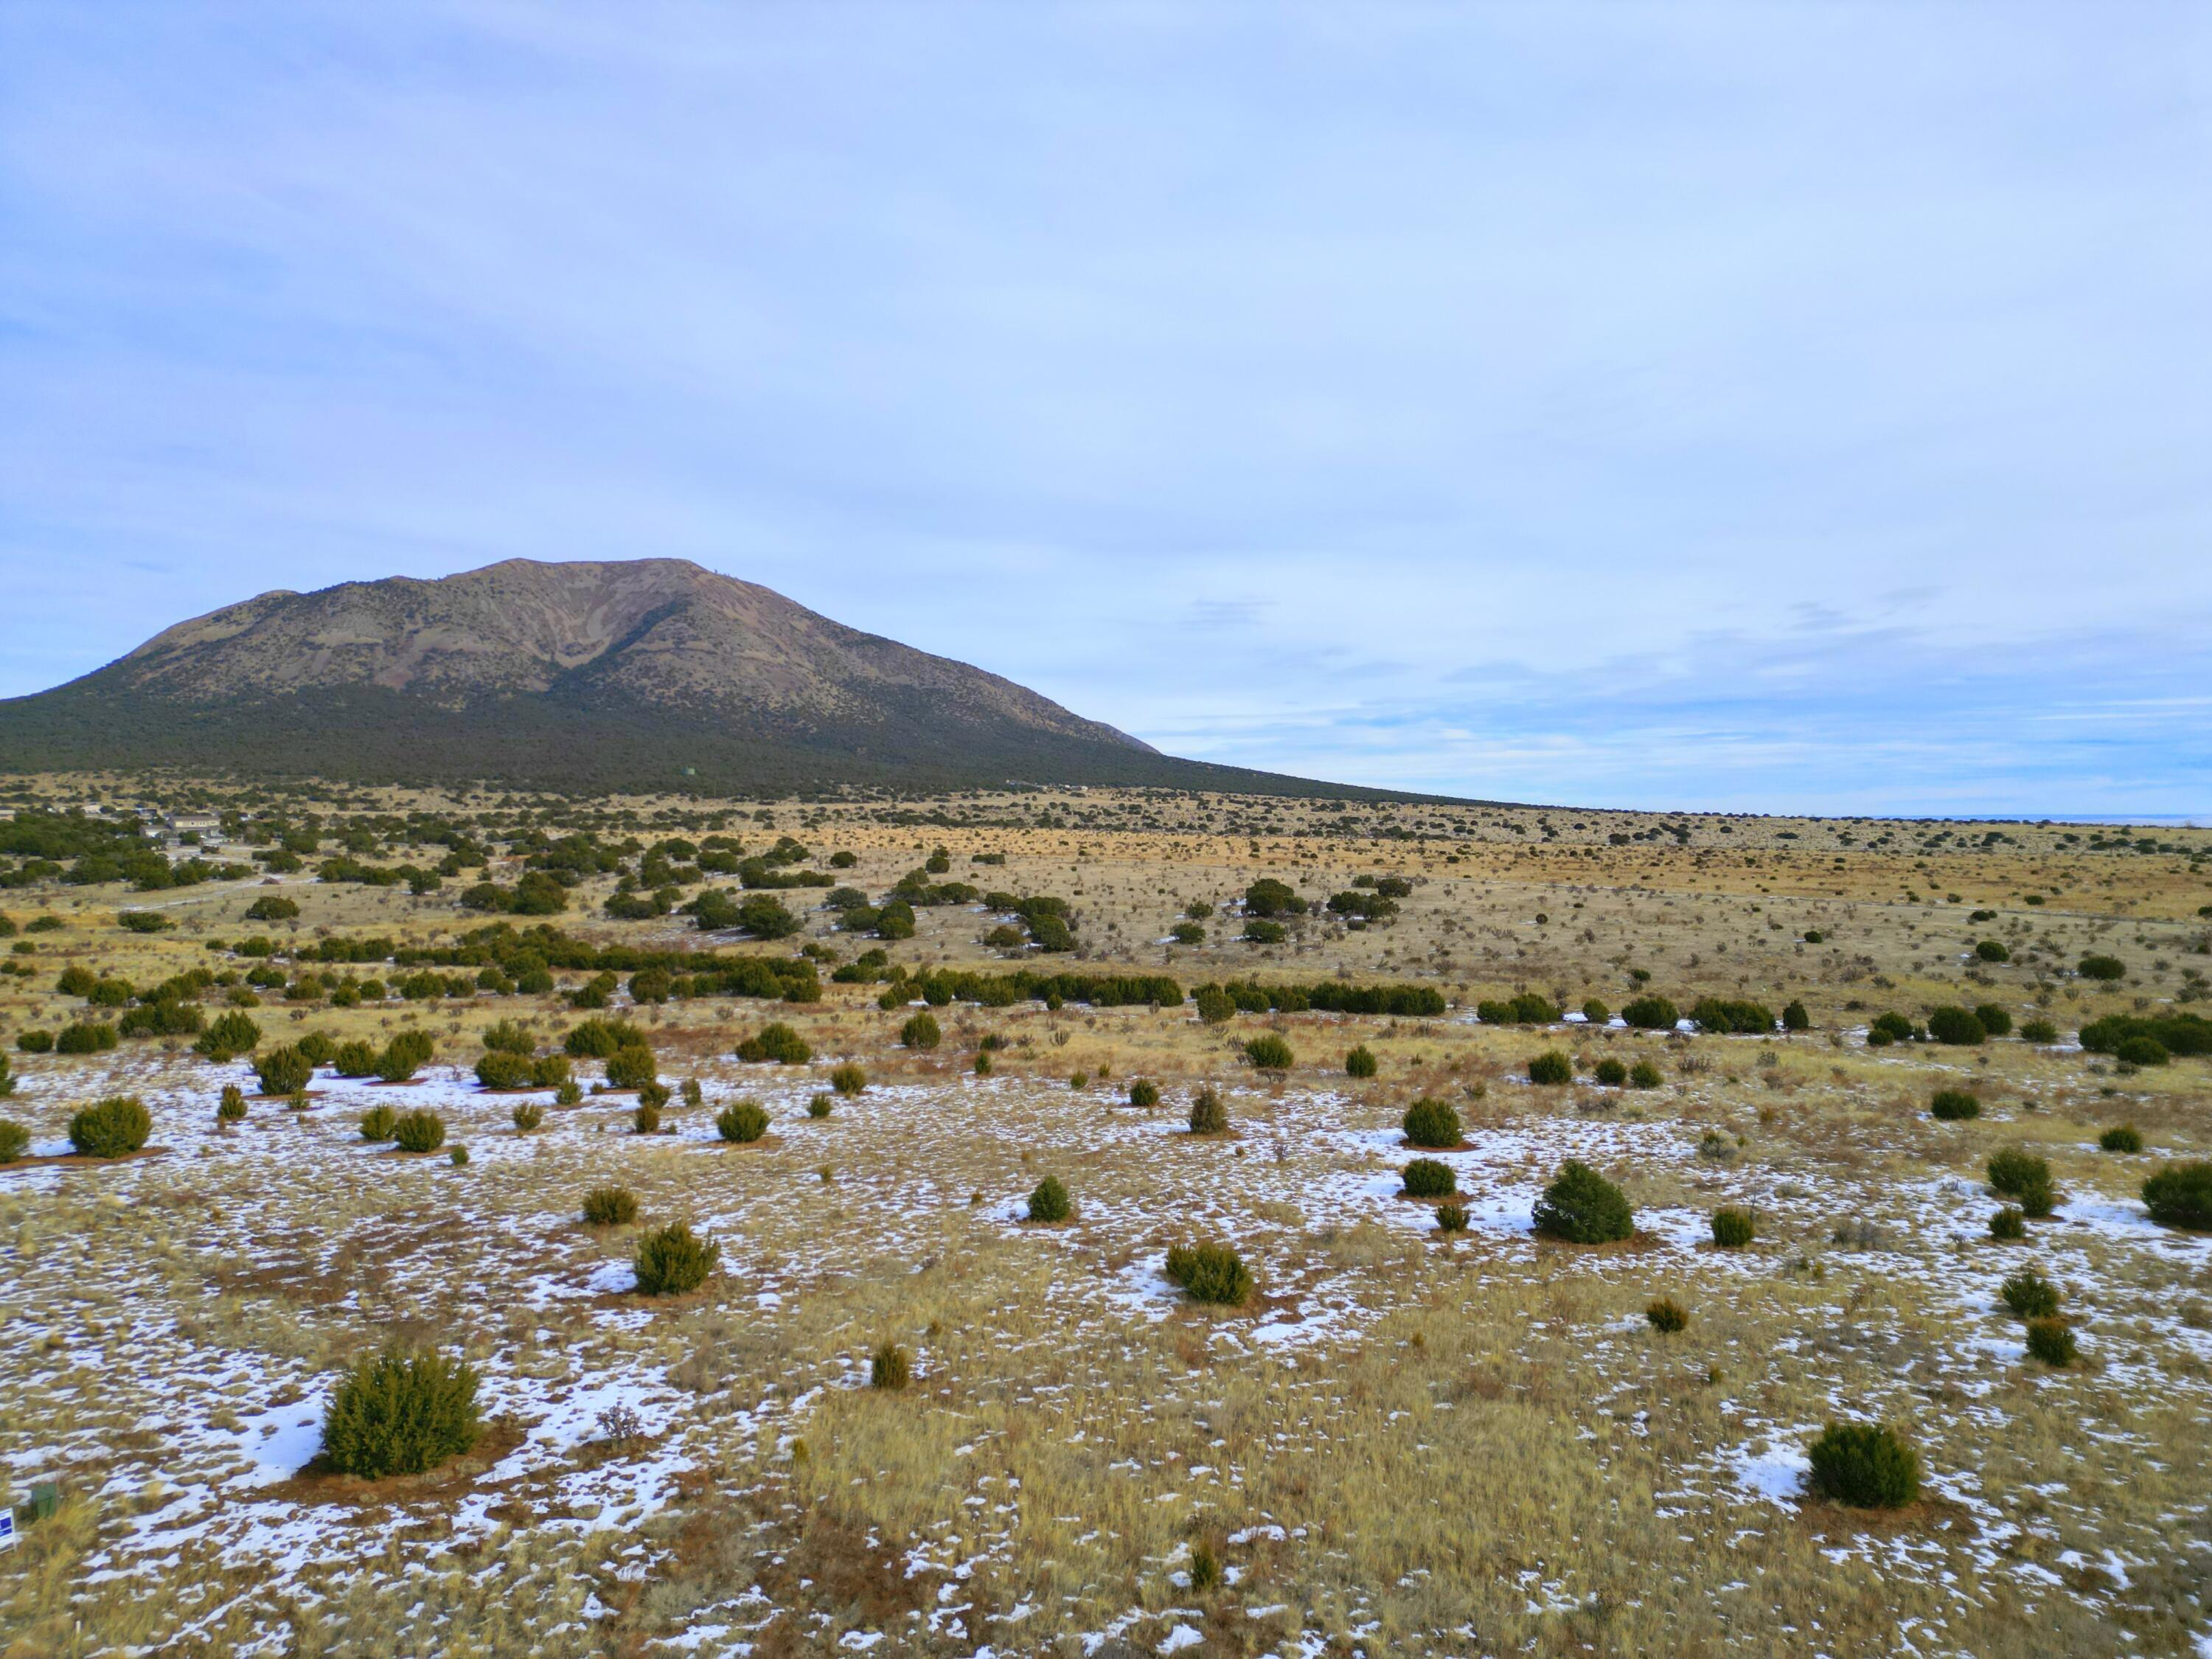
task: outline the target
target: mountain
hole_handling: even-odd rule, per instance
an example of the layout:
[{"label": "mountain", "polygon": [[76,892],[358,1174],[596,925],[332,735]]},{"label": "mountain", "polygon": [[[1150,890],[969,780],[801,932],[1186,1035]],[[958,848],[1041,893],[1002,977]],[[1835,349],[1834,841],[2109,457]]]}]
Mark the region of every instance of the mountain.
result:
[{"label": "mountain", "polygon": [[569,790],[669,788],[740,793],[800,791],[844,784],[938,788],[1029,782],[1135,784],[1298,794],[1368,793],[1174,758],[996,675],[839,624],[764,588],[676,560],[550,563],[516,559],[444,579],[349,582],[309,593],[274,591],[170,628],[112,664],[58,689],[0,702],[0,770],[143,767],[385,781],[480,780]]}]

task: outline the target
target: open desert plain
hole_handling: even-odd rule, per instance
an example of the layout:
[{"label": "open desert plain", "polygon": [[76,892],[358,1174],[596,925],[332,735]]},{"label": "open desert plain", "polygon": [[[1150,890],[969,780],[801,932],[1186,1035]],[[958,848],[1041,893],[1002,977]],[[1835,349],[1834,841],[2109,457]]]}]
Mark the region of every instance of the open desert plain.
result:
[{"label": "open desert plain", "polygon": [[[2146,1204],[2146,1182],[2212,1154],[2204,998],[2212,949],[2212,833],[2069,825],[1653,815],[1127,789],[978,791],[889,804],[169,783],[47,775],[13,789],[1,1006],[19,1133],[0,1176],[0,1470],[17,1504],[46,1492],[0,1585],[8,1653],[782,1654],[2188,1652],[2212,1575],[2212,1216]],[[475,1424],[429,1472],[369,1477],[337,1468],[325,1435],[347,1368],[405,1353],[466,1364]],[[1911,1492],[1844,1504],[1811,1478],[1811,1449],[1831,1425],[1888,1427],[1917,1468]],[[79,1151],[72,1117],[117,1097],[143,1103],[141,1134]],[[1591,1220],[1553,1185],[1574,1163],[1603,1177]]]}]

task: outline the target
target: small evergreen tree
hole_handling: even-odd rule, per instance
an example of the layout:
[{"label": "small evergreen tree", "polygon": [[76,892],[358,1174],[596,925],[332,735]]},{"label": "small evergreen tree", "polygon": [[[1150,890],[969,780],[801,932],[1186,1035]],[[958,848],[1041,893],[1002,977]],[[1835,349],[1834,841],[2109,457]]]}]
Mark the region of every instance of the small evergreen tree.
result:
[{"label": "small evergreen tree", "polygon": [[150,1114],[137,1096],[118,1096],[106,1098],[71,1115],[68,1127],[69,1138],[77,1155],[99,1158],[121,1158],[143,1149],[151,1131]]},{"label": "small evergreen tree", "polygon": [[1620,1189],[1595,1170],[1577,1160],[1568,1160],[1534,1207],[1534,1229],[1539,1235],[1578,1243],[1595,1244],[1630,1238],[1634,1231],[1633,1212]]},{"label": "small evergreen tree", "polygon": [[1062,1182],[1054,1176],[1048,1176],[1041,1180],[1030,1196],[1028,1206],[1028,1218],[1032,1222],[1053,1225],[1070,1219],[1075,1212],[1073,1203]]},{"label": "small evergreen tree", "polygon": [[1427,1097],[1417,1100],[1405,1113],[1401,1123],[1407,1141],[1412,1146],[1425,1148],[1449,1149],[1460,1146],[1463,1134],[1457,1113],[1448,1103]]},{"label": "small evergreen tree", "polygon": [[640,1291],[647,1295],[680,1295],[699,1288],[719,1261],[720,1245],[713,1240],[696,1238],[686,1223],[678,1222],[640,1239],[634,1260]]},{"label": "small evergreen tree", "polygon": [[334,1471],[373,1479],[422,1473],[472,1449],[478,1434],[477,1376],[470,1365],[429,1351],[410,1352],[392,1347],[352,1367],[334,1390],[323,1428],[323,1459]]}]

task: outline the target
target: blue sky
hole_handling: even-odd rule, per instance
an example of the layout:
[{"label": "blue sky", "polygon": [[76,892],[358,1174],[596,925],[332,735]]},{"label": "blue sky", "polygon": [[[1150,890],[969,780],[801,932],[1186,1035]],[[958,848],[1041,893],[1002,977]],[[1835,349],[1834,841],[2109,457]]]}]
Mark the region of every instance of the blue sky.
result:
[{"label": "blue sky", "polygon": [[266,588],[460,570],[505,557],[683,556],[769,585],[836,618],[990,667],[1176,752],[1350,781],[1602,806],[2138,815],[2212,812],[2212,12],[2203,5],[1277,6],[234,4],[14,2],[0,22],[0,696],[92,670],[171,622]]}]

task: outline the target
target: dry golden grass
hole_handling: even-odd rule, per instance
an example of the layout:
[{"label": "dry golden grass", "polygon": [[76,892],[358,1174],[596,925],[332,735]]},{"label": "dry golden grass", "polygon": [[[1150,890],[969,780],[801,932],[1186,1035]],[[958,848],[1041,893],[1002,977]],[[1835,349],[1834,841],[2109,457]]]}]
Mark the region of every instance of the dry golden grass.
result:
[{"label": "dry golden grass", "polygon": [[[65,1502],[0,1563],[0,1653],[653,1653],[688,1631],[700,1652],[815,1653],[877,1632],[886,1652],[1150,1653],[1186,1626],[1213,1652],[2186,1652],[2204,1626],[2212,1540],[2201,1478],[2212,1438],[2212,1243],[2148,1228],[2132,1194],[2157,1157],[2208,1155],[2206,1061],[2136,1073],[2020,1042],[1869,1049],[1850,1033],[1877,1010],[1992,1000],[2061,1023],[2191,994],[2209,886],[2201,858],[2083,851],[2065,826],[2003,826],[2021,845],[1923,850],[1928,827],[1737,819],[1723,848],[1713,820],[1474,808],[1332,809],[1093,793],[924,803],[951,818],[1049,812],[1072,827],[884,823],[872,805],[770,803],[775,830],[860,859],[842,878],[878,892],[943,843],[956,879],[1072,899],[1085,964],[1208,977],[1421,979],[1458,1002],[1524,987],[1620,1005],[1637,967],[1682,1006],[1705,992],[1808,1002],[1816,1029],[1789,1040],[1504,1029],[1440,1019],[1247,1015],[1209,1029],[1184,1009],[939,1009],[944,1045],[912,1054],[865,985],[802,1009],[719,1000],[641,1010],[667,1079],[699,1079],[706,1107],[671,1106],[673,1136],[629,1134],[627,1097],[590,1098],[518,1136],[504,1099],[451,1079],[496,1018],[523,1018],[548,1045],[577,1017],[550,999],[258,1009],[272,1036],[429,1031],[439,1056],[422,1087],[473,1161],[396,1160],[357,1139],[367,1088],[322,1079],[309,1112],[258,1103],[236,1130],[212,1127],[219,1073],[169,1042],[84,1060],[15,1055],[23,1091],[1,1109],[52,1141],[75,1103],[120,1088],[146,1096],[166,1158],[0,1176],[8,1331],[0,1437],[13,1490],[58,1474]],[[70,962],[145,982],[207,962],[206,939],[378,932],[427,942],[483,924],[441,896],[292,882],[298,923],[245,925],[255,885],[149,895],[52,888],[9,894],[1,910],[62,916],[0,989],[0,1030],[58,1026],[83,1009],[52,986]],[[335,1368],[394,1334],[465,1351],[517,1449],[427,1481],[342,1502],[287,1480]],[[1359,930],[1316,921],[1283,947],[1158,944],[1189,900],[1227,901],[1263,873],[1322,899],[1361,872],[1416,878],[1395,924]],[[1894,1519],[1840,1512],[1795,1489],[1790,1458],[1832,1417],[1907,1425],[1931,1472],[1927,1502]],[[623,1287],[635,1230],[582,1227],[581,1194],[611,1180],[638,1192],[643,1226],[683,1217],[724,1241],[723,1271],[698,1295],[653,1305]],[[1528,1237],[1528,1200],[1568,1155],[1620,1179],[1648,1235],[1641,1249],[1580,1252]],[[1454,1241],[1396,1193],[1398,1115],[1423,1093],[1458,1105],[1471,1146],[1453,1157],[1476,1224]],[[2027,1364],[1993,1288],[2031,1260],[2063,1285],[2086,1363],[2064,1374]],[[2047,1156],[2067,1205],[2021,1246],[1988,1241],[1982,1163],[2014,1143]],[[1158,1279],[1167,1245],[1231,1238],[1260,1281],[1250,1308],[1203,1311]],[[897,961],[990,966],[987,916],[933,909]],[[599,939],[695,942],[680,921],[605,922],[600,880],[559,923]],[[742,1066],[735,1042],[780,1017],[815,1047],[808,1067]],[[771,1139],[743,1150],[714,1142],[714,1110],[747,1094],[771,1108]],[[1705,1245],[1703,1218],[1723,1203],[1754,1208],[1759,1237],[1739,1253]],[[1182,1133],[1192,1088],[1223,1086],[1234,1133],[1217,1141]],[[1073,1224],[1030,1229],[1020,1204],[1046,1173],[1075,1194]],[[1586,1079],[1601,1057],[1656,1061],[1660,1089],[1598,1090]],[[893,1340],[915,1356],[905,1393],[866,1389],[868,1352]],[[2093,947],[2127,958],[2132,982],[2096,992],[2063,970]],[[1273,1029],[1298,1057],[1285,1079],[1253,1074],[1237,1044]],[[804,1106],[848,1056],[872,1084],[818,1121]],[[1932,1122],[1928,1094],[1964,1080],[1985,1103],[1978,1122]],[[1530,1088],[1525,1062],[1544,1047],[1574,1055],[1577,1085]],[[174,932],[127,934],[112,915],[136,902],[167,908]],[[1689,1309],[1687,1329],[1660,1336],[1641,1310],[1662,1293]],[[1959,960],[1984,936],[2039,957],[1990,968]],[[2127,1120],[2154,1153],[2103,1155],[2095,1132]],[[596,1412],[634,1401],[640,1437],[606,1440]],[[1692,846],[1607,840],[1684,822]],[[1134,1077],[1163,1085],[1155,1111],[1121,1105]],[[1211,1589],[1188,1582],[1199,1547],[1227,1570]],[[1342,1073],[1355,1042],[1381,1061],[1371,1083]],[[586,803],[647,821],[682,802]],[[1003,1038],[991,1079],[972,1075],[983,1036]],[[384,811],[429,799],[355,791]]]}]

